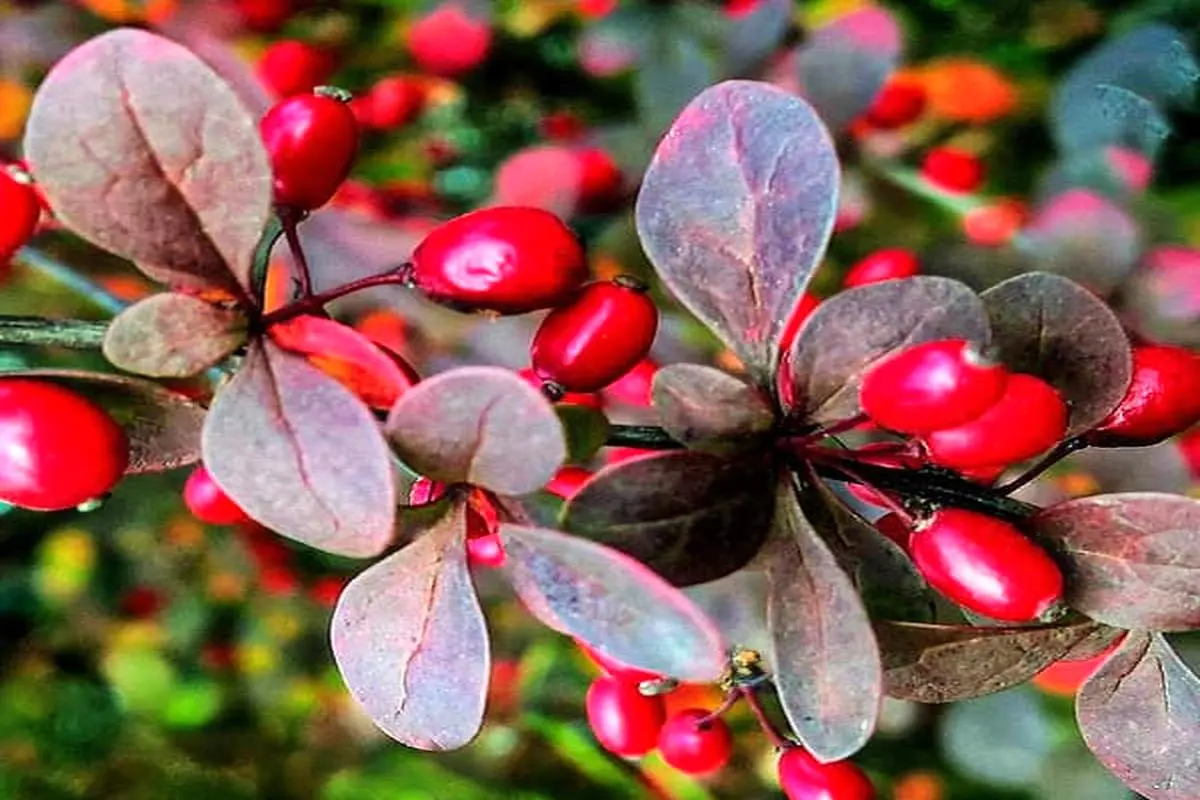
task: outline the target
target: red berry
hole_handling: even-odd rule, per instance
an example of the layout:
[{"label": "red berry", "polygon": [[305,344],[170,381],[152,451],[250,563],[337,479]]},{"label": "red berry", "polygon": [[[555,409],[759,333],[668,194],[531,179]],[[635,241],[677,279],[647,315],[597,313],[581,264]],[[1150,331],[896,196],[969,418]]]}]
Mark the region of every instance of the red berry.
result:
[{"label": "red berry", "polygon": [[612,158],[604,149],[597,147],[580,148],[576,153],[581,172],[578,206],[584,213],[599,213],[612,210],[620,201],[624,179],[621,171]]},{"label": "red berry", "polygon": [[889,513],[875,520],[874,525],[879,532],[902,549],[907,551],[911,540],[912,530],[909,524],[896,513]]},{"label": "red berry", "polygon": [[1044,381],[1031,375],[1011,374],[1000,400],[976,419],[957,427],[933,431],[925,435],[924,442],[932,462],[941,466],[966,470],[1012,464],[1035,456],[1055,445],[1065,435],[1068,418],[1068,409],[1058,392]]},{"label": "red berry", "polygon": [[483,568],[498,568],[504,564],[506,556],[502,541],[498,533],[499,519],[494,505],[480,489],[472,490],[468,503],[466,515],[467,556],[470,563]]},{"label": "red berry", "polygon": [[882,281],[912,277],[920,273],[920,263],[915,253],[904,248],[889,248],[873,252],[852,266],[843,279],[843,288],[851,288],[876,283]]},{"label": "red berry", "polygon": [[41,211],[41,205],[30,175],[15,165],[0,165],[0,208],[3,212],[0,222],[0,266],[6,263],[16,251],[26,244],[33,235],[37,227]]},{"label": "red berry", "polygon": [[434,503],[441,499],[445,492],[445,485],[421,475],[410,487],[408,498],[408,506],[420,506]]},{"label": "red berry", "polygon": [[438,226],[419,243],[412,254],[413,281],[430,299],[470,310],[488,310],[506,314],[515,314],[557,306],[571,296],[586,279],[588,270],[582,247],[569,228],[552,213],[538,208],[501,206],[478,210],[455,218]]},{"label": "red berry", "polygon": [[308,593],[310,598],[315,602],[323,606],[331,608],[335,606],[339,597],[347,582],[345,578],[338,576],[322,576],[316,580],[309,586]]},{"label": "red berry", "polygon": [[627,665],[591,647],[581,640],[576,640],[576,644],[590,660],[606,673],[624,683],[630,684],[635,686],[645,681],[657,681],[663,679],[662,675]]},{"label": "red berry", "polygon": [[916,81],[899,79],[889,80],[876,97],[866,115],[867,122],[871,127],[882,130],[893,130],[904,126],[914,121],[924,112],[926,105],[926,94],[922,85]]},{"label": "red berry", "polygon": [[288,566],[278,565],[272,565],[261,568],[259,575],[259,584],[265,594],[280,597],[296,595],[300,588],[299,579],[295,571]]},{"label": "red berry", "polygon": [[592,472],[581,467],[573,466],[566,466],[561,468],[546,486],[547,491],[567,500],[574,496],[579,490],[592,476]]},{"label": "red berry", "polygon": [[442,2],[436,9],[417,20],[407,32],[406,43],[411,56],[423,71],[439,76],[452,77],[473,69],[485,59],[491,47],[492,31],[487,21],[475,18],[468,14],[460,2]]},{"label": "red berry", "polygon": [[359,131],[354,115],[343,98],[331,96],[337,90],[330,90],[329,94],[310,94],[287,99],[277,104],[265,115],[260,124],[260,131],[271,161],[274,177],[275,202],[279,204],[306,211],[316,209],[328,202],[349,173],[357,153]]},{"label": "red berry", "polygon": [[76,392],[51,383],[15,378],[0,380],[0,500],[20,507],[43,511],[69,509],[106,495],[123,476],[129,460],[129,445],[124,431],[107,412]]},{"label": "red berry", "polygon": [[796,404],[794,375],[791,366],[791,349],[796,337],[806,321],[820,304],[821,300],[809,292],[804,292],[801,296],[786,324],[780,340],[780,362],[777,374],[777,389],[781,403],[784,408],[791,408]]},{"label": "red berry", "polygon": [[910,550],[915,565],[929,584],[950,599],[967,609],[997,620],[1016,622],[1036,621],[1060,603],[1063,595],[1063,575],[1047,553],[1007,522],[967,510],[948,508],[938,511],[929,519],[918,524],[910,540]]},{"label": "red berry", "polygon": [[[555,400],[555,403],[577,405],[598,410],[603,408],[603,399],[600,394],[589,392],[565,392],[559,399]],[[541,391],[544,385],[543,381],[532,368],[524,368],[518,373],[527,383]]]},{"label": "red berry", "polygon": [[969,241],[982,247],[1000,247],[1008,244],[1026,223],[1028,216],[1028,208],[1022,201],[1010,198],[1000,200],[993,204],[974,208],[967,212],[962,219],[963,232]]},{"label": "red berry", "polygon": [[1031,679],[1032,684],[1048,694],[1069,697],[1075,695],[1080,687],[1105,663],[1122,641],[1123,636],[1115,641],[1101,653],[1086,659],[1073,661],[1059,660],[1044,669]]},{"label": "red berry", "polygon": [[217,525],[233,525],[250,521],[248,514],[235,503],[217,484],[208,471],[203,465],[199,465],[192,472],[185,485],[183,495],[185,505],[195,518],[205,523]]},{"label": "red berry", "polygon": [[985,178],[985,170],[981,161],[972,153],[954,147],[938,147],[929,151],[922,164],[921,171],[926,180],[945,191],[965,193],[973,192],[981,186]]},{"label": "red berry", "polygon": [[738,19],[748,16],[758,9],[763,0],[726,0],[723,11],[726,16],[731,19]]},{"label": "red berry", "polygon": [[653,380],[660,366],[649,358],[644,359],[615,381],[604,388],[602,396],[606,401],[634,406],[647,407],[651,405]]},{"label": "red berry", "polygon": [[538,125],[541,136],[549,141],[572,141],[579,138],[586,131],[585,122],[572,112],[563,110],[549,113],[542,117]]},{"label": "red berry", "polygon": [[534,370],[542,379],[556,383],[569,391],[584,392],[598,390],[626,373],[647,355],[657,332],[658,318],[657,308],[641,286],[633,286],[619,280],[595,283],[584,288],[571,302],[552,311],[544,320],[535,334],[531,348],[531,358]]},{"label": "red berry", "polygon": [[689,774],[705,774],[717,771],[724,767],[732,755],[733,739],[728,725],[720,717],[708,721],[709,711],[693,708],[678,712],[664,724],[659,734],[658,745],[664,761],[682,772]]},{"label": "red berry", "polygon": [[873,785],[863,771],[850,760],[822,763],[802,747],[793,747],[784,751],[779,760],[777,767],[779,782],[788,800],[872,800],[876,797]]},{"label": "red berry", "polygon": [[636,685],[605,675],[596,679],[589,688],[586,698],[587,720],[596,738],[604,748],[618,755],[629,757],[642,756],[657,745],[659,732],[665,722],[665,706],[661,697],[641,695]]},{"label": "red berry", "polygon": [[277,97],[284,98],[311,92],[314,88],[326,82],[333,73],[336,64],[332,54],[311,44],[296,40],[283,40],[273,44],[265,51],[257,65],[257,74],[264,85]]},{"label": "red berry", "polygon": [[1150,445],[1183,431],[1200,420],[1200,354],[1188,348],[1168,345],[1141,345],[1133,348],[1133,373],[1131,382],[1123,399],[1089,437],[1091,443],[1111,446]]},{"label": "red berry", "polygon": [[235,5],[243,25],[250,30],[262,33],[272,33],[280,29],[293,13],[291,0],[236,0]]},{"label": "red berry", "polygon": [[154,616],[167,604],[161,593],[154,589],[146,586],[135,586],[122,596],[120,602],[120,611],[125,615],[140,619],[146,619]]},{"label": "red berry", "polygon": [[363,97],[357,100],[360,124],[379,130],[392,130],[400,128],[410,123],[419,116],[424,106],[425,94],[420,84],[410,76],[394,75],[379,79]]},{"label": "red berry", "polygon": [[878,425],[895,431],[917,433],[955,427],[976,419],[1000,400],[1004,393],[1009,374],[1004,367],[981,357],[969,342],[958,338],[923,343],[895,351],[872,364],[864,374],[860,391],[860,399],[864,412]]}]

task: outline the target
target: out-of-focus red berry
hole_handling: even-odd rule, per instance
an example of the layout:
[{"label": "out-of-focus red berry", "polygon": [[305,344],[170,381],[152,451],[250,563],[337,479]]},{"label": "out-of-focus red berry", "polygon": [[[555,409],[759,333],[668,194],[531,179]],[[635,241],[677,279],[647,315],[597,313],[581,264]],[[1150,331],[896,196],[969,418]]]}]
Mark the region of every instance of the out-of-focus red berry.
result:
[{"label": "out-of-focus red berry", "polygon": [[986,175],[984,166],[977,156],[967,151],[957,148],[946,146],[931,149],[926,155],[922,163],[921,171],[926,180],[937,187],[949,192],[970,193],[978,189],[984,182]]},{"label": "out-of-focus red berry", "polygon": [[249,515],[234,502],[217,484],[203,464],[193,470],[185,485],[183,496],[185,505],[195,518],[206,523],[216,525],[234,525],[250,521]]},{"label": "out-of-focus red berry", "polygon": [[311,44],[297,40],[283,40],[272,45],[264,52],[257,65],[257,74],[261,81],[276,97],[284,98],[312,92],[314,88],[328,81],[336,66],[336,60],[330,52]]},{"label": "out-of-focus red berry", "polygon": [[484,61],[490,50],[493,36],[491,27],[487,20],[479,19],[468,13],[462,3],[448,0],[420,18],[409,29],[406,36],[406,44],[412,58],[422,71],[444,77],[455,77],[476,68]]}]

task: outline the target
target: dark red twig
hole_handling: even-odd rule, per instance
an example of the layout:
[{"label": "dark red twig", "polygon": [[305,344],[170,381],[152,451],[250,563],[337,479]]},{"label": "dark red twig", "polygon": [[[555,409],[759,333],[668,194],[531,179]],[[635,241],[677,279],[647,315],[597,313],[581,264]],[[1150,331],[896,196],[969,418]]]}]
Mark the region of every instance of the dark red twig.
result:
[{"label": "dark red twig", "polygon": [[744,699],[763,731],[774,748],[781,750],[794,746],[792,742],[782,735],[770,719],[761,703],[754,687],[742,687],[736,691]]},{"label": "dark red twig", "polygon": [[405,285],[410,281],[411,265],[406,263],[398,267],[383,273],[354,281],[319,294],[312,294],[294,301],[264,316],[260,322],[265,327],[292,319],[296,317],[321,311],[325,305],[340,298],[366,289],[389,285]]}]

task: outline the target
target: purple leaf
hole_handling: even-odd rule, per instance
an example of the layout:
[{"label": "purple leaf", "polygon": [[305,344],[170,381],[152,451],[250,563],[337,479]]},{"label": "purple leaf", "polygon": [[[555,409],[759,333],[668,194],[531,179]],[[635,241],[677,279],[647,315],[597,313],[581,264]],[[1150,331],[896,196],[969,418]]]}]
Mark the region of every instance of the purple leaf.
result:
[{"label": "purple leaf", "polygon": [[1076,716],[1085,741],[1097,758],[1128,786],[1150,800],[1194,800],[1200,793],[1200,679],[1161,634],[1131,633],[1119,649],[1082,686],[1077,697]]},{"label": "purple leaf", "polygon": [[798,738],[816,757],[825,762],[847,758],[861,748],[874,731],[882,695],[882,671],[879,649],[865,608],[853,584],[832,553],[803,514],[793,487],[781,480],[776,502],[774,550],[766,564],[769,589],[767,612],[773,652],[769,661],[783,710]]},{"label": "purple leaf", "polygon": [[724,36],[724,72],[729,75],[747,74],[771,55],[787,33],[791,21],[792,3],[788,0],[759,0],[747,12],[730,19],[728,13],[724,14],[726,21]]},{"label": "purple leaf", "polygon": [[718,580],[685,588],[683,592],[712,621],[732,650],[747,648],[764,652],[770,647],[770,636],[766,622],[767,580],[762,572],[748,567],[733,573]]},{"label": "purple leaf", "polygon": [[518,596],[533,615],[545,625],[580,640],[620,662],[687,681],[712,682],[719,678],[725,664],[724,646],[718,632],[700,610],[680,592],[635,559],[597,543],[547,529],[504,524],[500,530],[507,556],[504,570]]},{"label": "purple leaf", "polygon": [[1020,236],[1019,246],[1042,269],[1066,276],[1101,294],[1109,294],[1127,278],[1135,267],[1142,246],[1140,229],[1130,214],[1102,195],[1083,189],[1073,189],[1057,196],[1040,206]]},{"label": "purple leaf", "polygon": [[203,431],[204,462],[221,488],[255,520],[285,536],[334,554],[361,558],[379,554],[392,540],[396,500],[391,458],[379,426],[369,409],[342,385],[305,361],[268,341],[253,343],[239,372],[217,393]]},{"label": "purple leaf", "polygon": [[113,364],[123,370],[153,377],[168,378],[190,377],[217,363],[243,344],[247,336],[247,319],[237,310],[216,305],[189,295],[174,293],[162,293],[146,298],[123,311],[110,324],[103,343],[103,354]]},{"label": "purple leaf", "polygon": [[775,424],[775,413],[769,401],[758,389],[723,371],[697,364],[675,364],[661,368],[653,378],[652,400],[662,426],[673,438],[693,449],[717,453],[728,452],[754,445]]},{"label": "purple leaf", "polygon": [[562,427],[552,405],[535,389],[511,371],[493,367],[467,367],[443,373],[416,385],[402,396],[389,414],[386,431],[399,457],[414,470],[433,479],[448,483],[471,483],[501,494],[518,495],[538,490],[552,478],[567,456]]},{"label": "purple leaf", "polygon": [[1147,492],[1102,495],[1065,502],[1047,509],[1033,519],[1034,530],[1057,551],[1067,579],[1067,601],[1070,606],[1099,621],[1121,628],[1176,631],[1200,628],[1200,501],[1180,496]]},{"label": "purple leaf", "polygon": [[424,750],[449,750],[464,746],[476,736],[482,724],[490,670],[488,633],[467,566],[465,540],[465,508],[460,504],[410,545],[370,567],[349,583],[339,598],[331,624],[331,640],[334,657],[351,694],[385,733],[406,745]]},{"label": "purple leaf", "polygon": [[36,94],[26,129],[25,149],[34,175],[60,220],[89,241],[137,263],[146,274],[177,289],[216,292],[247,302],[252,256],[270,212],[272,184],[270,168],[254,120],[230,89],[205,63],[184,48],[162,37],[134,29],[118,29],[94,38],[74,50],[54,67]]},{"label": "purple leaf", "polygon": [[728,459],[695,451],[679,450],[633,460],[601,470],[572,497],[563,512],[563,526],[570,531],[619,550],[637,559],[677,587],[713,581],[743,567],[758,553],[768,533],[772,504],[772,470],[763,458]]},{"label": "purple leaf", "polygon": [[982,299],[989,314],[994,345],[1002,362],[1012,371],[1037,375],[1055,387],[1070,406],[1069,437],[1090,429],[1103,420],[1124,397],[1132,375],[1132,361],[1129,341],[1121,322],[1103,301],[1077,283],[1058,275],[1034,272],[1004,281],[983,294]]},{"label": "purple leaf", "polygon": [[767,84],[731,80],[704,91],[685,108],[661,142],[644,179],[636,207],[637,229],[646,253],[669,289],[741,358],[760,385],[768,385],[778,359],[779,343],[785,324],[826,249],[836,211],[839,171],[834,145],[814,111],[802,101]]},{"label": "purple leaf", "polygon": [[814,107],[831,130],[842,130],[865,112],[898,64],[902,50],[901,31],[892,14],[883,8],[869,7],[846,15],[815,31],[799,49],[797,56],[798,77],[802,93]]},{"label": "purple leaf", "polygon": [[188,397],[168,390],[153,382],[125,376],[72,370],[36,369],[0,373],[0,377],[21,377],[48,381],[76,391],[103,408],[123,427],[130,444],[130,460],[126,474],[135,474],[170,470],[196,463],[200,458],[201,431],[205,417],[204,409]]},{"label": "purple leaf", "polygon": [[1091,621],[1042,627],[975,627],[880,621],[874,626],[883,656],[885,690],[892,697],[926,703],[947,703],[998,692],[1026,681],[1051,664],[1071,653],[1076,646],[1088,640],[1101,626]]},{"label": "purple leaf", "polygon": [[874,361],[901,347],[947,338],[963,338],[985,346],[990,337],[987,315],[980,298],[965,285],[947,278],[920,276],[903,280],[887,281],[844,291],[821,303],[808,319],[791,347],[790,366],[798,406],[790,413],[813,422],[828,423],[855,416],[861,412],[858,396],[862,374]]}]

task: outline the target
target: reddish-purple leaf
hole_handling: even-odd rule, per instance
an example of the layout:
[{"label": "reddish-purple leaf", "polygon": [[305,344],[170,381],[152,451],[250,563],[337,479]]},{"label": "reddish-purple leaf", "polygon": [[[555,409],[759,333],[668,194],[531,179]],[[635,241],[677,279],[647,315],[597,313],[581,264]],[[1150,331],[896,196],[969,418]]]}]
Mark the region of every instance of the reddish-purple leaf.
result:
[{"label": "reddish-purple leaf", "polygon": [[832,140],[813,110],[801,100],[766,84],[731,80],[704,91],[685,108],[661,142],[643,181],[636,210],[638,232],[646,253],[671,291],[742,359],[760,384],[768,384],[775,367],[784,327],[823,254],[830,235],[837,204],[839,168]]},{"label": "reddish-purple leaf", "polygon": [[0,373],[0,377],[23,377],[53,382],[78,392],[105,409],[124,429],[130,444],[130,457],[127,474],[167,471],[192,464],[200,460],[201,431],[205,417],[205,410],[188,397],[168,390],[153,382],[127,376],[71,370],[35,369]]},{"label": "reddish-purple leaf", "polygon": [[103,353],[108,360],[120,369],[147,376],[165,378],[190,377],[217,363],[241,346],[247,339],[247,319],[237,309],[216,305],[190,295],[163,293],[146,298],[123,311],[110,324],[103,343]]},{"label": "reddish-purple leaf", "polygon": [[36,94],[26,129],[25,150],[35,177],[59,219],[83,237],[138,264],[148,275],[175,288],[218,293],[247,302],[252,255],[270,213],[272,178],[255,122],[229,87],[205,63],[180,45],[141,30],[119,29],[94,38],[74,50],[54,67]]},{"label": "reddish-purple leaf", "polygon": [[797,56],[798,77],[802,93],[815,108],[831,130],[841,130],[866,111],[900,60],[902,48],[901,31],[892,14],[883,8],[869,7],[848,14],[814,31],[799,50]]},{"label": "reddish-purple leaf", "polygon": [[[725,12],[724,49],[724,73],[728,75],[749,74],[773,53],[786,34],[790,25],[793,6],[790,0],[759,0],[748,10],[732,19]],[[695,13],[690,7],[685,13]]]},{"label": "reddish-purple leaf", "polygon": [[635,559],[599,544],[552,530],[505,524],[500,527],[507,557],[504,570],[518,596],[533,615],[545,625],[580,640],[621,663],[688,681],[711,682],[720,676],[725,662],[724,645],[712,623],[679,591]]},{"label": "reddish-purple leaf", "polygon": [[1139,632],[1130,634],[1120,648],[1083,684],[1077,697],[1076,712],[1079,727],[1089,748],[1105,766],[1130,787],[1150,800],[1194,800],[1200,796],[1200,679],[1162,635]]},{"label": "reddish-purple leaf", "polygon": [[239,373],[217,393],[203,431],[204,462],[219,485],[254,519],[281,534],[325,551],[351,557],[368,557],[380,553],[392,539],[396,503],[392,461],[377,421],[362,401],[304,359],[285,352],[269,341],[253,343]]},{"label": "reddish-purple leaf", "polygon": [[751,446],[775,424],[775,413],[768,399],[758,389],[723,371],[697,364],[674,364],[662,368],[653,376],[652,401],[662,426],[673,438],[693,449],[717,453],[730,452]]},{"label": "reddish-purple leaf", "polygon": [[383,732],[409,746],[425,750],[449,750],[464,746],[474,738],[482,724],[489,677],[489,642],[485,622],[470,576],[466,560],[464,507],[460,504],[411,544],[369,568],[350,582],[340,596],[331,622],[331,642],[336,663],[351,693]]},{"label": "reddish-purple leaf", "polygon": [[564,529],[617,549],[637,559],[677,587],[713,581],[742,567],[757,555],[767,536],[771,520],[773,471],[762,457],[724,458],[695,451],[679,450],[632,460],[603,469],[572,497],[562,514]]},{"label": "reddish-purple leaf", "polygon": [[1103,301],[1082,286],[1064,277],[1050,273],[1034,272],[1009,279],[991,288],[981,296],[990,318],[993,345],[998,351],[1000,360],[1012,371],[1037,375],[1055,387],[1071,407],[1068,435],[1076,435],[1092,428],[1106,417],[1125,395],[1132,375],[1132,362],[1129,342],[1121,322]]},{"label": "reddish-purple leaf", "polygon": [[1067,601],[1070,606],[1099,621],[1121,628],[1176,631],[1200,628],[1200,501],[1186,497],[1148,492],[1102,495],[1069,501],[1044,510],[1033,521],[1035,530],[1058,553],[1067,579]]},{"label": "reddish-purple leaf", "polygon": [[990,337],[987,314],[979,297],[965,285],[951,279],[921,275],[908,279],[882,282],[846,290],[820,304],[806,322],[791,347],[790,366],[797,405],[792,415],[825,424],[860,414],[859,387],[864,371],[876,360],[897,349],[919,343],[948,338],[963,338],[985,346]]},{"label": "reddish-purple leaf", "polygon": [[767,617],[772,639],[772,653],[769,662],[783,709],[797,737],[815,756],[825,762],[848,758],[863,746],[874,730],[883,690],[880,654],[867,612],[849,576],[840,568],[837,559],[803,514],[794,489],[786,479],[780,482],[776,505],[774,550],[765,566],[769,583]]},{"label": "reddish-purple leaf", "polygon": [[1073,189],[1055,197],[1040,206],[1022,232],[1020,241],[1021,249],[1030,256],[1041,269],[1064,275],[1101,294],[1109,294],[1126,279],[1134,268],[1141,250],[1141,233],[1136,222],[1130,214],[1102,195],[1083,189]]},{"label": "reddish-purple leaf", "polygon": [[764,572],[747,567],[718,580],[685,588],[683,593],[696,604],[713,623],[732,650],[747,648],[764,652],[770,647],[770,637],[766,622],[766,599],[768,586]]},{"label": "reddish-purple leaf", "polygon": [[471,483],[502,494],[519,495],[538,490],[552,478],[567,456],[562,427],[552,405],[534,388],[511,371],[492,367],[466,367],[438,375],[413,387],[395,404],[387,421],[387,433],[397,454],[410,468],[433,479],[449,483]]},{"label": "reddish-purple leaf", "polygon": [[978,627],[878,621],[875,628],[883,658],[886,691],[892,697],[926,703],[952,702],[998,692],[1026,681],[1052,663],[1067,655],[1103,627],[1090,621],[1064,625],[1033,627]]}]

